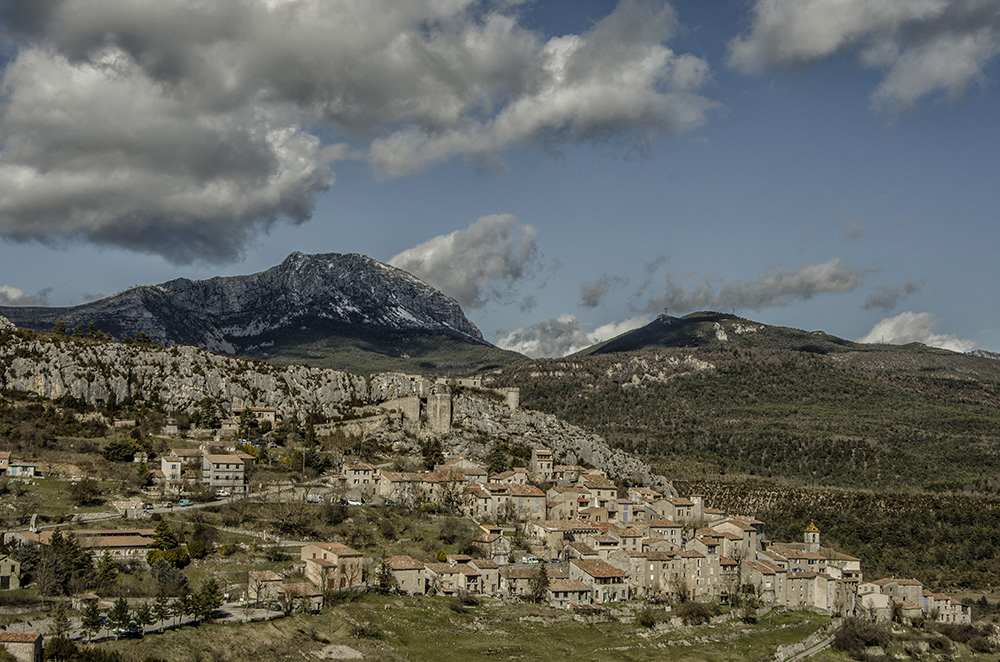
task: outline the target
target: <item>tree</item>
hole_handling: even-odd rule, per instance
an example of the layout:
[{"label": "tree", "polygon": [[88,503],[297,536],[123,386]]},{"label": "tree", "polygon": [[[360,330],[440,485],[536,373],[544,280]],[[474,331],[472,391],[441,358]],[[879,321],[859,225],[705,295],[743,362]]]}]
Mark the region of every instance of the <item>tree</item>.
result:
[{"label": "tree", "polygon": [[397,582],[392,570],[387,561],[384,558],[376,570],[376,591],[382,594],[394,593],[397,589]]},{"label": "tree", "polygon": [[214,578],[209,578],[202,586],[195,597],[194,606],[196,616],[202,621],[207,622],[211,620],[213,612],[223,605],[223,597],[221,588],[218,583]]},{"label": "tree", "polygon": [[148,602],[142,602],[137,608],[135,614],[135,620],[143,627],[153,625],[158,620],[152,608]]},{"label": "tree", "polygon": [[52,329],[52,333],[59,335],[67,335],[67,329],[66,324],[64,320],[57,320]]},{"label": "tree", "polygon": [[97,482],[85,479],[71,483],[69,486],[69,493],[71,498],[76,505],[83,507],[97,505],[103,502],[103,494]]},{"label": "tree", "polygon": [[153,606],[153,615],[157,621],[161,622],[161,631],[163,626],[163,625],[173,614],[170,602],[165,592],[161,591],[158,594]]},{"label": "tree", "polygon": [[154,561],[150,567],[150,573],[159,586],[159,592],[168,595],[179,595],[187,592],[188,582],[188,578],[180,569],[172,565],[164,559],[160,558]]},{"label": "tree", "polygon": [[107,551],[105,552],[99,561],[96,573],[96,579],[98,587],[102,590],[102,593],[107,594],[108,590],[117,582],[119,571],[117,564]]},{"label": "tree", "polygon": [[98,602],[95,600],[91,600],[86,603],[82,613],[82,617],[81,628],[86,635],[89,642],[93,635],[100,631],[102,625],[101,623]]},{"label": "tree", "polygon": [[153,540],[152,544],[150,545],[153,549],[164,550],[172,549],[178,547],[178,542],[176,537],[169,525],[166,521],[161,519],[157,524],[154,531]]},{"label": "tree", "polygon": [[70,627],[70,607],[68,603],[63,600],[59,600],[50,612],[50,623],[49,627],[51,635],[56,638],[65,637]]},{"label": "tree", "polygon": [[255,435],[259,428],[258,420],[252,410],[248,408],[244,408],[240,415],[238,423],[238,437],[245,439],[251,439]]},{"label": "tree", "polygon": [[536,603],[544,601],[547,597],[547,593],[549,584],[549,579],[547,571],[547,563],[543,560],[540,564],[538,570],[538,574],[531,579],[529,583],[528,597],[531,601]]},{"label": "tree", "polygon": [[128,604],[124,597],[119,597],[114,603],[107,616],[109,625],[112,630],[116,630],[120,633],[128,630],[133,620],[133,616]]}]

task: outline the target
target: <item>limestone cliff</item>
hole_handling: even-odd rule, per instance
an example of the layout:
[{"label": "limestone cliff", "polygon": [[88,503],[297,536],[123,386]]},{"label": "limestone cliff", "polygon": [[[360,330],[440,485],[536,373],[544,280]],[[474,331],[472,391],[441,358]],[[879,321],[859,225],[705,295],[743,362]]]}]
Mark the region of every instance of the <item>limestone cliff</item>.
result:
[{"label": "limestone cliff", "polygon": [[[388,372],[365,377],[339,371],[301,366],[278,367],[268,363],[228,357],[189,346],[153,347],[63,337],[15,330],[0,320],[0,388],[30,392],[52,399],[67,395],[95,405],[129,400],[156,403],[167,411],[190,411],[206,397],[226,408],[245,405],[272,406],[287,414],[314,412],[334,420],[363,410],[393,409],[396,401],[416,398],[415,381],[408,375]],[[402,449],[416,450],[420,438],[439,437],[451,453],[486,458],[494,441],[514,441],[550,448],[560,463],[573,464],[583,462],[603,469],[615,480],[649,485],[669,494],[676,494],[666,478],[651,474],[648,465],[620,451],[611,449],[602,438],[571,425],[551,415],[511,407],[503,397],[491,398],[473,391],[461,391],[452,396],[450,429],[420,429],[417,434],[398,417],[384,416],[367,419],[376,428],[364,431]]]}]

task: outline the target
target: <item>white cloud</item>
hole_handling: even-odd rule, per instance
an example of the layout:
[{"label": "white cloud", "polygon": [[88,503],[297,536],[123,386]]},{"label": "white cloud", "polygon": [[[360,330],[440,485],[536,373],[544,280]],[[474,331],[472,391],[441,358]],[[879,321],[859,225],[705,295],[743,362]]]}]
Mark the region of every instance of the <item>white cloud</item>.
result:
[{"label": "white cloud", "polygon": [[671,274],[667,275],[665,284],[658,294],[653,295],[642,306],[647,313],[659,313],[666,309],[675,312],[686,312],[705,309],[725,311],[735,309],[760,310],[764,308],[785,306],[796,300],[809,299],[818,294],[845,292],[858,288],[865,272],[852,267],[838,257],[821,264],[807,264],[793,269],[773,268],[766,271],[754,282],[742,282],[724,283],[717,277],[706,277],[689,287],[677,282]]},{"label": "white cloud", "polygon": [[539,262],[537,243],[538,232],[533,226],[520,224],[512,214],[482,216],[466,229],[436,237],[391,257],[388,263],[415,275],[434,287],[455,298],[465,308],[480,308],[493,298],[506,298],[518,282],[530,277]]},{"label": "white cloud", "polygon": [[939,322],[932,313],[915,313],[908,311],[894,317],[884,319],[877,323],[869,333],[856,341],[862,343],[897,344],[905,344],[916,342],[930,346],[958,352],[967,352],[976,348],[976,341],[961,339],[954,335],[933,333]]},{"label": "white cloud", "polygon": [[20,289],[9,285],[0,285],[0,305],[7,306],[47,306],[48,304],[46,296],[47,290],[39,293],[35,295],[31,295]]},{"label": "white cloud", "polygon": [[729,64],[746,73],[761,73],[773,67],[786,68],[803,66],[839,53],[855,53],[863,65],[884,69],[886,74],[873,95],[875,105],[892,110],[904,109],[922,97],[942,90],[953,98],[961,96],[967,88],[983,80],[984,70],[1000,51],[1000,13],[994,0],[755,0],[750,33],[735,39],[729,44]]},{"label": "white cloud", "polygon": [[459,156],[479,167],[497,164],[497,153],[516,144],[584,141],[614,135],[645,141],[688,131],[704,123],[713,103],[698,93],[709,77],[706,61],[665,46],[678,24],[670,6],[655,0],[625,0],[587,31],[548,39],[522,24],[517,4],[508,0],[368,0],[361,2],[247,0],[239,3],[76,0],[50,3],[14,2],[0,6],[0,47],[14,54],[0,76],[0,236],[17,241],[87,241],[161,255],[175,262],[233,260],[252,237],[278,221],[304,222],[311,216],[316,195],[334,183],[333,163],[344,158],[365,159],[384,177],[407,175]]},{"label": "white cloud", "polygon": [[588,333],[581,328],[579,321],[574,315],[565,314],[512,332],[497,342],[498,347],[518,352],[533,358],[545,358],[560,357],[577,352],[598,343],[605,341],[649,323],[650,319],[644,316],[635,317],[619,322],[613,322],[599,327]]}]

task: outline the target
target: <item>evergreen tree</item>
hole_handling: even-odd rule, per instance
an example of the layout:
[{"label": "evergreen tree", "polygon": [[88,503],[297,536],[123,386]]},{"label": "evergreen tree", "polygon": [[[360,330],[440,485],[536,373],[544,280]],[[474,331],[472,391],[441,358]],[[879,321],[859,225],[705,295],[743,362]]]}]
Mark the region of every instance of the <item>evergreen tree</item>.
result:
[{"label": "evergreen tree", "polygon": [[117,582],[119,572],[117,564],[107,551],[102,556],[97,566],[96,577],[97,585],[105,595],[112,586]]},{"label": "evergreen tree", "polygon": [[376,590],[382,594],[388,594],[397,591],[397,583],[391,568],[384,558],[376,571]]},{"label": "evergreen tree", "polygon": [[52,329],[52,333],[59,335],[67,335],[67,329],[65,321],[61,320],[57,320]]},{"label": "evergreen tree", "polygon": [[101,623],[98,603],[95,599],[87,602],[83,610],[81,628],[86,635],[89,642],[93,635],[100,631],[101,627]]},{"label": "evergreen tree", "polygon": [[119,597],[114,603],[111,609],[108,613],[108,624],[112,630],[127,631],[129,628],[133,619],[132,613],[124,597]]},{"label": "evergreen tree", "polygon": [[155,615],[153,609],[148,602],[144,602],[138,606],[135,613],[135,620],[143,626],[148,626],[153,624],[158,620]]},{"label": "evergreen tree", "polygon": [[50,612],[50,623],[49,627],[51,635],[56,638],[65,637],[70,627],[70,605],[63,600],[59,600],[55,605]]},{"label": "evergreen tree", "polygon": [[221,589],[217,581],[213,578],[209,578],[202,586],[195,597],[193,606],[195,614],[202,622],[210,622],[212,614],[215,610],[222,606],[223,602],[223,597]]},{"label": "evergreen tree", "polygon": [[539,567],[537,575],[530,580],[528,598],[537,603],[546,600],[549,581],[546,562],[542,561]]},{"label": "evergreen tree", "polygon": [[178,542],[176,537],[166,520],[161,519],[157,524],[154,531],[153,541],[150,547],[159,550],[166,550],[178,547]]},{"label": "evergreen tree", "polygon": [[170,602],[165,592],[160,591],[153,605],[153,614],[157,621],[161,622],[161,630],[163,625],[173,614]]}]

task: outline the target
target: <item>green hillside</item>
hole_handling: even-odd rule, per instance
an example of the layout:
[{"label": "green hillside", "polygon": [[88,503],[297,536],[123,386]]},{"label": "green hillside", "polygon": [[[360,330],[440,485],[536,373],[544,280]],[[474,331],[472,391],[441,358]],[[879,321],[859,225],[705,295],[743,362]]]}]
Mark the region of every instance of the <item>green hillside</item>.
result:
[{"label": "green hillside", "polygon": [[[523,405],[557,415],[604,436],[614,445],[639,454],[670,477],[684,478],[737,473],[832,486],[942,491],[963,490],[996,493],[1000,487],[1000,361],[916,347],[854,346],[825,335],[821,347],[839,347],[838,352],[777,348],[779,344],[794,342],[795,332],[769,327],[741,336],[743,347],[715,340],[715,332],[702,346],[640,350],[624,353],[603,353],[516,365],[491,374],[496,383],[520,386]],[[749,335],[760,346],[750,346]]]}]

